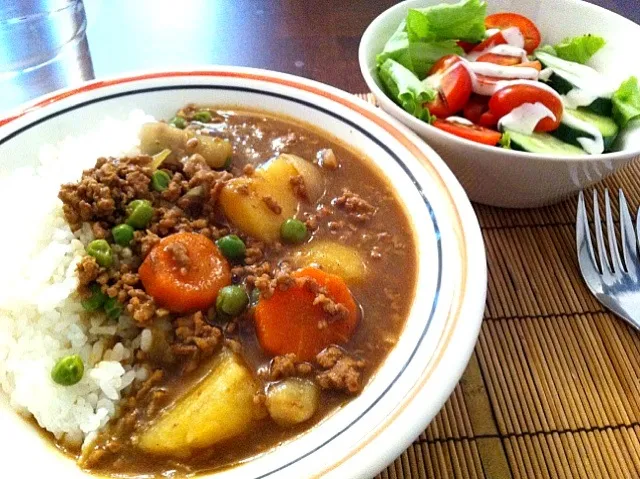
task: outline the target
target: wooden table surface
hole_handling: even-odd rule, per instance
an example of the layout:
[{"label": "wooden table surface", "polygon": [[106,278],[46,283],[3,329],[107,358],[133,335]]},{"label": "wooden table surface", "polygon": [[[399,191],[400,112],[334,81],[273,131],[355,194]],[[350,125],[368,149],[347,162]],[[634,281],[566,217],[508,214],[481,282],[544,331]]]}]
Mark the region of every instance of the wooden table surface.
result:
[{"label": "wooden table surface", "polygon": [[[186,0],[179,2],[164,0],[84,0],[88,18],[88,36],[96,78],[143,69],[215,64],[257,67],[281,71],[314,79],[351,92],[362,92],[367,89],[358,68],[357,53],[360,38],[366,27],[376,16],[397,2],[393,0]],[[640,24],[640,0],[591,0],[591,2],[612,10]]]}]

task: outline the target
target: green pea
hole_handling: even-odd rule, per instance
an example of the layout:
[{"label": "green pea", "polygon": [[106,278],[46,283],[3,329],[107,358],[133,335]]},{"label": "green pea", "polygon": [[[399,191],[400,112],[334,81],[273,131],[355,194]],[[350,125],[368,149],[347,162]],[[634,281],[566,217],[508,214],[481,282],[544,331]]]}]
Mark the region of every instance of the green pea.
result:
[{"label": "green pea", "polygon": [[212,121],[212,116],[210,112],[206,110],[199,110],[201,111],[197,111],[193,116],[193,119],[200,122],[204,123],[208,123]]},{"label": "green pea", "polygon": [[187,121],[183,118],[179,116],[176,116],[170,120],[169,124],[170,124],[175,127],[180,129],[184,129],[187,125]]},{"label": "green pea", "polygon": [[305,224],[301,221],[294,218],[289,218],[283,222],[281,226],[280,231],[281,238],[284,242],[294,244],[303,242],[307,236],[307,228]]},{"label": "green pea", "polygon": [[230,285],[222,288],[219,292],[216,301],[216,309],[219,314],[232,317],[240,315],[246,308],[249,302],[249,298],[244,287],[237,285]]},{"label": "green pea", "polygon": [[244,242],[236,235],[227,235],[217,240],[216,243],[222,254],[228,259],[233,260],[237,260],[243,258],[245,254],[246,250]]},{"label": "green pea", "polygon": [[76,384],[82,379],[84,372],[84,365],[82,359],[77,355],[70,355],[62,358],[56,363],[51,372],[51,377],[54,382],[60,385],[69,386]]},{"label": "green pea", "polygon": [[152,188],[156,191],[161,192],[167,189],[171,179],[170,175],[166,172],[162,170],[156,170],[152,175],[151,182]]},{"label": "green pea", "polygon": [[147,200],[135,200],[130,202],[127,208],[128,218],[127,216],[126,224],[137,229],[142,229],[146,227],[153,217],[154,211],[151,202]]},{"label": "green pea", "polygon": [[112,250],[109,244],[105,239],[101,239],[91,241],[87,246],[86,250],[89,255],[94,257],[99,265],[108,268],[113,262],[113,255]]},{"label": "green pea", "polygon": [[104,304],[104,310],[108,319],[115,320],[119,318],[123,311],[123,305],[115,298],[108,298]]},{"label": "green pea", "polygon": [[81,304],[83,308],[87,311],[91,312],[99,310],[104,304],[107,299],[107,295],[102,292],[100,285],[95,283],[90,286],[91,296],[88,298],[81,300]]},{"label": "green pea", "polygon": [[112,233],[115,243],[121,246],[128,246],[134,237],[134,229],[130,226],[126,224],[121,224],[116,226],[112,229]]}]

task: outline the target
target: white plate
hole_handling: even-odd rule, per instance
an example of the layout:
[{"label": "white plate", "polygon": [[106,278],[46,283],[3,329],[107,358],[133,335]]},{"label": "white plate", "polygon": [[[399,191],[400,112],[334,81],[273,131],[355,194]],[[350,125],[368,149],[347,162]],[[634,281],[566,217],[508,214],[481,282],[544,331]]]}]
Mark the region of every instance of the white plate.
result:
[{"label": "white plate", "polygon": [[[38,144],[58,142],[68,135],[79,135],[97,126],[107,116],[123,119],[133,108],[140,108],[158,118],[170,117],[177,107],[189,102],[261,109],[311,123],[365,154],[382,170],[399,193],[412,222],[419,251],[417,292],[401,339],[360,396],[303,435],[234,468],[214,474],[216,478],[318,477],[369,478],[397,457],[434,417],[457,383],[475,344],[483,313],[486,289],[485,253],[476,217],[461,187],[437,155],[417,137],[383,113],[348,94],[316,82],[268,71],[222,67],[204,71],[150,73],[90,83],[81,88],[51,95],[26,112],[22,111],[0,122],[0,173],[37,161]],[[3,472],[8,477],[80,478],[88,476],[53,448],[4,404],[0,406],[0,448],[3,452]]]}]

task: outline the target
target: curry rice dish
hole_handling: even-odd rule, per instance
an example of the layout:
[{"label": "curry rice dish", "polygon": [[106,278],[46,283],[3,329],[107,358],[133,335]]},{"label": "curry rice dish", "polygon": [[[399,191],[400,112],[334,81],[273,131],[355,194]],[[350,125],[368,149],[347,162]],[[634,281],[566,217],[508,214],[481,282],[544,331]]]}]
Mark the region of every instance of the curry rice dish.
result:
[{"label": "curry rice dish", "polygon": [[12,406],[38,424],[61,450],[77,459],[79,467],[103,475],[123,476],[201,473],[233,465],[306,431],[359,393],[397,341],[414,297],[416,249],[408,218],[391,187],[369,160],[311,126],[253,111],[231,111],[188,104],[169,121],[155,121],[138,111],[124,122],[107,121],[98,132],[43,148],[40,168],[0,178],[3,195],[12,194],[17,180],[38,190],[41,200],[11,220],[25,226],[31,240],[13,246],[18,249],[0,284],[8,288],[0,300],[0,383]]}]

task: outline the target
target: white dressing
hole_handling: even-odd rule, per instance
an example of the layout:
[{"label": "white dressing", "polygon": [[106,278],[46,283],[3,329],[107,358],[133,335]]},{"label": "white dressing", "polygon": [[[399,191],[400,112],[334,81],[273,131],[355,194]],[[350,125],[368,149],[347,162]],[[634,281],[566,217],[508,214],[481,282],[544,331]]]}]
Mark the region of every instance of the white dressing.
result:
[{"label": "white dressing", "polygon": [[500,32],[500,29],[496,28],[492,28],[494,29],[486,29],[485,32],[485,39],[490,37]]},{"label": "white dressing", "polygon": [[591,155],[603,153],[604,151],[604,140],[602,134],[598,128],[591,124],[575,117],[568,113],[563,115],[561,122],[566,125],[574,129],[580,130],[585,132],[592,136],[592,138],[584,137],[578,137],[577,141],[586,152]]},{"label": "white dressing", "polygon": [[531,67],[506,66],[486,62],[468,62],[468,67],[473,73],[499,78],[519,78],[524,79],[537,80],[539,71]]},{"label": "white dressing", "polygon": [[[524,38],[518,27],[511,27],[504,30],[501,30],[503,37],[507,43],[507,44],[494,45],[477,52],[469,52],[465,57],[470,61],[475,61],[481,56],[487,53],[493,53],[508,56],[518,56],[523,59],[522,52],[524,52],[524,57],[526,62],[526,51],[523,50],[524,44]],[[497,29],[493,29],[496,33],[501,32]]]},{"label": "white dressing", "polygon": [[588,106],[599,97],[599,92],[592,90],[587,90],[578,88],[574,88],[564,95],[562,95],[562,100],[564,105],[568,108],[572,109],[576,109],[581,106]]},{"label": "white dressing", "polygon": [[510,27],[501,31],[504,38],[509,45],[512,45],[520,48],[524,48],[525,42],[524,36],[521,31],[518,27]]},{"label": "white dressing", "polygon": [[[482,62],[473,62],[463,61],[462,63],[470,74],[472,82],[473,91],[480,95],[491,96],[499,89],[509,85],[499,86],[506,81],[514,81],[525,80],[536,85],[540,82],[532,81],[537,78],[538,72],[536,69],[528,67],[508,67]],[[494,78],[486,79],[478,78],[478,74]],[[495,81],[496,76],[498,78],[508,78],[511,80]]]},{"label": "white dressing", "polygon": [[507,44],[500,44],[502,45],[497,45],[490,49],[488,52],[503,56],[518,57],[522,63],[528,61],[527,51],[522,48],[515,46]]},{"label": "white dressing", "polygon": [[525,103],[515,108],[508,114],[501,118],[498,125],[501,130],[504,128],[524,134],[531,135],[539,121],[548,117],[555,121],[556,117],[550,109],[540,102],[534,103]]},{"label": "white dressing", "polygon": [[475,125],[472,122],[465,118],[457,116],[450,116],[445,119],[448,121],[461,124],[464,125],[471,126]]},{"label": "white dressing", "polygon": [[549,79],[553,74],[553,70],[550,68],[545,68],[539,72],[538,79],[542,81],[548,81]]},{"label": "white dressing", "polygon": [[544,64],[554,70],[559,72],[561,76],[579,88],[587,90],[598,90],[605,94],[608,99],[616,89],[611,85],[609,80],[594,69],[586,65],[576,63],[567,61],[544,52],[537,52],[536,54]]},{"label": "white dressing", "polygon": [[[574,87],[570,92],[562,97],[563,102],[567,108],[575,109],[580,106],[586,106],[592,103],[596,99],[600,97],[605,98],[611,98],[617,87],[611,81],[611,80],[589,66],[567,61],[543,52],[539,52],[535,55],[547,66],[546,70],[550,69],[555,73],[571,83]],[[547,78],[551,75],[544,73]]]},{"label": "white dressing", "polygon": [[435,73],[427,77],[422,81],[423,85],[432,89],[437,90],[440,88],[443,77],[449,73],[456,65],[454,64],[453,66],[448,68],[444,71],[440,73]]}]

